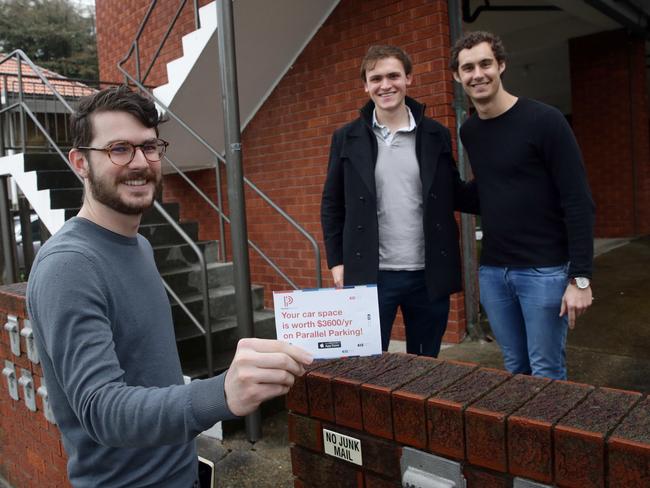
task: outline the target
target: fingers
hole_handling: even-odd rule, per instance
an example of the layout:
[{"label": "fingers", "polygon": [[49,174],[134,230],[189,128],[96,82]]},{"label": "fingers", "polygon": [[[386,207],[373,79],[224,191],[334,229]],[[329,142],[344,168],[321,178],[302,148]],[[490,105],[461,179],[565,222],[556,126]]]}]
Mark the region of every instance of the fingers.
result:
[{"label": "fingers", "polygon": [[576,313],[574,307],[569,307],[568,310],[568,324],[570,329],[573,329],[575,326]]},{"label": "fingers", "polygon": [[294,375],[301,375],[305,372],[303,364],[286,354],[278,352],[259,352],[251,350],[244,350],[237,357],[238,364],[262,370],[279,370],[286,371]]},{"label": "fingers", "polygon": [[285,354],[295,361],[305,365],[311,364],[313,362],[313,358],[308,352],[301,348],[287,343],[274,340],[254,338],[246,338],[239,341],[237,348],[238,351],[242,350],[251,350],[260,353],[280,353]]},{"label": "fingers", "polygon": [[257,389],[257,385],[279,385],[289,387],[293,386],[296,376],[287,370],[277,369],[251,368],[232,367],[230,371],[232,372],[232,380],[241,385],[247,386],[251,386],[252,393]]},{"label": "fingers", "polygon": [[289,390],[290,386],[279,384],[259,384],[257,388],[249,390],[246,394],[242,394],[235,401],[231,401],[231,392],[228,393],[227,402],[232,413],[238,416],[244,416],[249,414],[256,410],[264,401],[286,394]]},{"label": "fingers", "polygon": [[313,360],[310,354],[298,347],[280,341],[251,338],[247,338],[239,341],[233,361],[226,375],[224,386],[228,406],[233,413],[240,416],[245,415],[255,410],[261,402],[286,393],[293,384],[296,376],[302,375],[305,371],[304,366],[310,364]]},{"label": "fingers", "polygon": [[575,328],[577,318],[584,314],[593,301],[592,296],[591,289],[580,290],[576,287],[572,285],[568,285],[562,300],[561,308],[559,316],[563,316],[566,312],[568,320],[568,324],[571,329]]},{"label": "fingers", "polygon": [[344,285],[344,265],[339,265],[332,267],[331,271],[335,287],[338,288],[342,288]]}]

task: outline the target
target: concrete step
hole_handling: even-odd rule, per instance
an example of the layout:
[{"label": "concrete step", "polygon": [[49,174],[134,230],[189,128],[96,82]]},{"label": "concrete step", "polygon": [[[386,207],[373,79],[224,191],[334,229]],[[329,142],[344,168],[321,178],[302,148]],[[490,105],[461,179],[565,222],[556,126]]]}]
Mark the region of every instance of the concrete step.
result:
[{"label": "concrete step", "polygon": [[[154,207],[144,212],[143,217],[142,215],[141,225],[156,224],[163,223],[167,223],[167,221]],[[177,223],[180,219],[180,205],[177,203],[163,203],[162,205],[164,209]]]},{"label": "concrete step", "polygon": [[25,171],[50,170],[71,170],[67,163],[56,153],[24,153],[24,165]]},{"label": "concrete step", "polygon": [[[213,349],[214,373],[218,374],[228,368],[233,359],[237,344],[240,338],[236,326],[236,320],[234,316],[225,319],[232,321],[228,323],[224,320],[223,330],[218,333],[213,333],[213,339],[212,343]],[[206,355],[205,339],[201,336],[178,342],[178,349],[184,374],[194,378],[202,378],[207,377]],[[267,339],[275,339],[275,324],[272,312],[267,310],[254,311],[254,336]]]},{"label": "concrete step", "polygon": [[61,209],[78,208],[82,205],[83,192],[82,188],[66,188],[62,189],[58,188],[49,189],[50,195],[50,208],[55,209]]},{"label": "concrete step", "polygon": [[[231,285],[214,288],[209,290],[210,316],[213,319],[236,314],[235,288]],[[204,318],[202,296],[198,293],[188,295],[181,295],[180,297],[184,304],[197,319],[200,323]],[[251,285],[253,311],[263,309],[264,297],[264,288],[260,285]],[[186,313],[178,306],[172,298],[172,315],[174,323],[183,323],[188,320]]]},{"label": "concrete step", "polygon": [[[188,376],[192,379],[204,379],[208,377],[207,370],[205,346],[201,353],[192,353],[187,357],[181,355],[181,366],[184,375]],[[227,370],[232,362],[236,350],[234,349],[223,352],[213,352],[213,366],[214,370],[213,375],[215,376]]]},{"label": "concrete step", "polygon": [[[197,263],[197,265],[191,266],[181,266],[161,272],[161,276],[174,291],[180,295],[200,294],[202,287],[202,274]],[[231,262],[225,263],[217,263],[207,263],[208,288],[214,288],[233,284],[233,266]]]},{"label": "concrete step", "polygon": [[80,209],[80,207],[75,207],[77,208],[65,208],[64,217],[66,221],[73,217],[75,217],[78,213]]},{"label": "concrete step", "polygon": [[[212,334],[220,336],[215,341],[214,348],[221,350],[228,341],[224,341],[224,336],[233,332],[238,334],[236,315],[231,315],[218,318],[211,321]],[[174,324],[175,329],[176,339],[180,346],[182,342],[200,339],[201,344],[205,343],[202,332],[190,321],[180,322]],[[263,309],[253,311],[254,330],[267,335],[270,329],[274,330],[275,324],[274,315],[273,311]],[[190,344],[183,347],[192,348]]]},{"label": "concrete step", "polygon": [[81,188],[82,184],[74,173],[69,170],[39,170],[37,173],[37,189],[39,190],[59,188]]},{"label": "concrete step", "polygon": [[[178,267],[185,267],[190,266],[198,262],[198,257],[188,244],[165,244],[154,245],[154,258],[161,273],[173,270]],[[217,262],[219,254],[218,241],[200,241],[195,244],[202,250],[207,263]]]},{"label": "concrete step", "polygon": [[[153,208],[144,212],[141,222],[141,226],[145,225],[167,223],[166,219],[163,218],[161,214]],[[180,211],[180,207],[178,203],[163,203],[163,207],[174,220],[178,222]],[[76,207],[74,208],[65,208],[65,219],[66,220],[77,215],[80,207]]]},{"label": "concrete step", "polygon": [[[184,244],[185,241],[170,224],[147,224],[140,226],[139,233],[149,240],[152,246],[160,245],[179,244]],[[196,241],[198,238],[198,222],[183,222],[179,224],[192,240]]]}]

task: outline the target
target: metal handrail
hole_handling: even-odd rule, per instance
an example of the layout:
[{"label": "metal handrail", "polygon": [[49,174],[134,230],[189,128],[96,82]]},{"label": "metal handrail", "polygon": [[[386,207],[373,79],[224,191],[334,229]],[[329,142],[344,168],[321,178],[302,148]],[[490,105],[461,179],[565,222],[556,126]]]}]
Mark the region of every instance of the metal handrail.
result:
[{"label": "metal handrail", "polygon": [[184,304],[182,300],[173,290],[163,279],[163,284],[167,292],[174,300],[190,319],[194,325],[204,336],[207,332],[185,304]]},{"label": "metal handrail", "polygon": [[[244,183],[259,196],[292,226],[302,234],[309,242],[314,250],[316,266],[316,285],[319,289],[322,285],[320,249],[316,240],[296,221],[260,189],[246,177],[244,177]],[[217,161],[227,165],[226,161],[223,155],[218,152],[202,137],[198,134],[185,122],[178,116],[171,111],[167,105],[166,105],[152,93],[147,91],[143,85],[125,70],[118,66],[118,68],[128,79],[133,84],[140,89],[149,93],[153,100],[164,110],[166,115],[171,117],[216,158]],[[298,285],[289,278],[254,242],[249,239],[248,243],[258,254],[269,265],[294,289],[299,289]],[[202,192],[198,192],[199,195],[214,209],[223,217],[226,215]],[[173,167],[186,181],[190,179],[175,165]]]},{"label": "metal handrail", "polygon": [[[187,0],[181,0],[178,9],[170,22],[166,31],[161,41],[153,55],[150,63],[143,76],[141,76],[141,66],[139,42],[150,17],[159,0],[152,0],[144,17],[139,26],[134,39],[131,44],[131,46],[124,58],[118,61],[118,68],[122,68],[123,64],[127,62],[131,56],[135,51],[136,57],[135,61],[137,77],[139,81],[145,82],[160,54],[187,2]],[[200,29],[200,22],[198,0],[193,0],[195,28]]]},{"label": "metal handrail", "polygon": [[[23,99],[22,72],[22,62],[26,62],[41,80],[58,99],[71,114],[75,111],[50,83],[40,70],[27,56],[22,50],[16,50],[0,60],[0,65],[15,56],[18,63],[18,77],[19,101],[1,110],[0,115],[12,108],[21,107],[21,117],[22,147],[25,147],[26,132],[24,118],[26,113],[32,120],[37,128],[41,131],[52,147],[66,163],[78,180],[83,181],[79,174],[75,171],[67,158],[45,128],[42,125]],[[202,276],[202,287],[204,322],[204,327],[198,327],[205,337],[208,373],[208,377],[213,375],[213,363],[209,301],[209,290],[207,272],[207,265],[203,254],[195,242],[191,239],[174,219],[170,216],[159,202],[154,201],[154,207],[191,248],[197,256]],[[196,326],[199,322],[184,305],[174,293],[173,298],[178,302]],[[169,285],[161,278],[166,289],[170,289]]]},{"label": "metal handrail", "polygon": [[[165,159],[179,174],[206,202],[212,209],[216,211],[219,215],[226,223],[230,224],[230,218],[213,202],[209,198],[185,173],[181,170],[176,165],[169,157],[165,156]],[[247,238],[248,245],[255,250],[262,259],[288,283],[293,289],[298,289],[298,285],[292,280],[269,257],[251,240]],[[271,201],[272,206],[276,204]],[[307,235],[310,239],[311,235]]]},{"label": "metal handrail", "polygon": [[[147,92],[165,112],[166,115],[172,118],[220,162],[228,166],[224,156],[213,148],[208,142],[179,117],[175,114],[146,87],[144,86],[144,82],[169,36],[181,11],[186,4],[186,0],[181,0],[177,13],[172,19],[165,34],[146,71],[145,78],[140,78],[139,40],[159,0],[152,0],[143,19],[138,28],[133,42],[125,57],[118,62],[117,68],[124,76],[126,81],[132,83],[141,90]],[[306,238],[310,244],[315,254],[316,287],[322,287],[321,258],[320,249],[315,238],[267,195],[246,177],[244,177],[244,183],[260,197],[287,222]],[[220,233],[221,258],[225,256],[223,249],[223,221],[229,222],[221,210],[221,202],[219,194],[218,206],[214,205],[211,199],[201,191],[176,165],[172,164],[173,169],[216,211],[220,217]],[[295,290],[299,287],[249,238],[248,243],[269,266]],[[136,60],[136,78],[128,72],[124,65],[135,51],[138,56]],[[200,28],[198,0],[193,1],[195,23],[196,29]],[[217,192],[220,193],[220,185],[218,180]]]}]

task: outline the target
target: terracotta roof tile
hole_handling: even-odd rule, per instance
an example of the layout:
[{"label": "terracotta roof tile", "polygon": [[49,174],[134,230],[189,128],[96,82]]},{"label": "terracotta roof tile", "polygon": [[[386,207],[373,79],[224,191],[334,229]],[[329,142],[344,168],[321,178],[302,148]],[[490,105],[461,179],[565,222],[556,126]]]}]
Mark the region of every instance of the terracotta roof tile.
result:
[{"label": "terracotta roof tile", "polygon": [[[62,96],[75,97],[84,96],[95,93],[97,90],[77,81],[71,80],[52,71],[41,67],[38,67],[42,74],[48,81]],[[0,89],[5,90],[7,92],[18,93],[18,64],[15,58],[11,58],[4,61],[0,66]],[[51,94],[51,90],[46,86],[29,65],[25,63],[21,63],[23,90],[25,94],[37,95],[42,94]],[[0,60],[5,56],[0,52]]]}]

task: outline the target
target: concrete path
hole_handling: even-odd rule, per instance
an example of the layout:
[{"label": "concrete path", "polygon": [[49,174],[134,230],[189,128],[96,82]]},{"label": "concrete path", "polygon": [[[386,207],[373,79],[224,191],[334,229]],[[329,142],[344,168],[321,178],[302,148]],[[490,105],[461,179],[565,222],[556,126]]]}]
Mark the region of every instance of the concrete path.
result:
[{"label": "concrete path", "polygon": [[226,435],[224,440],[220,442],[207,438],[198,438],[198,445],[199,454],[214,461],[218,488],[293,488],[293,477],[291,473],[291,463],[287,427],[287,411],[282,411],[263,420],[263,439],[253,444],[247,441],[244,430],[240,429],[232,434]]}]

